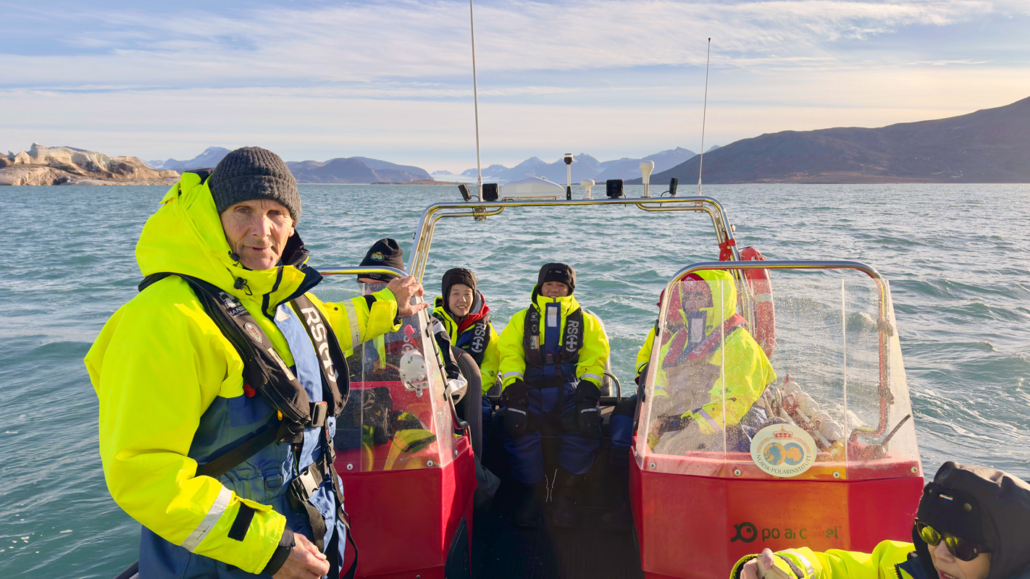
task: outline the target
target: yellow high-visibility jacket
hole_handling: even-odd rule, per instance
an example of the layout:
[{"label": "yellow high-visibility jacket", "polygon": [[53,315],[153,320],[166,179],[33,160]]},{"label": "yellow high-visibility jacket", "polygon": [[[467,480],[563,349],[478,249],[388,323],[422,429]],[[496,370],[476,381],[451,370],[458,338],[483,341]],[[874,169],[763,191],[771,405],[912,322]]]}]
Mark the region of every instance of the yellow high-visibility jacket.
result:
[{"label": "yellow high-visibility jacket", "polygon": [[[488,322],[489,332],[489,339],[485,351],[482,355],[482,361],[477,360],[481,374],[481,381],[482,391],[485,395],[492,388],[496,381],[500,359],[499,350],[499,337],[492,324]],[[466,343],[468,338],[475,330],[475,326],[470,326],[464,329],[460,336],[458,331],[460,324],[454,320],[443,306],[443,298],[437,296],[433,313],[443,324],[449,336],[451,344],[458,346],[472,354],[469,347]]]},{"label": "yellow high-visibility jacket", "polygon": [[[840,550],[831,550],[824,552],[816,552],[804,547],[780,551],[775,554],[775,566],[796,579],[926,579],[926,574],[917,558],[907,559],[915,550],[914,544],[888,540],[879,543],[871,553],[852,552]],[[743,565],[759,555],[748,555],[737,562],[730,574],[730,579],[739,579]]]},{"label": "yellow high-visibility jacket", "polygon": [[655,326],[652,326],[648,333],[642,346],[638,352],[636,359],[636,374],[641,382],[641,387],[643,378],[641,375],[644,371],[650,360],[655,334]]},{"label": "yellow high-visibility jacket", "polygon": [[[187,455],[204,411],[219,397],[230,399],[243,396],[243,360],[203,308],[186,282],[176,275],[153,284],[116,311],[107,322],[84,360],[99,401],[99,447],[107,485],[114,500],[127,514],[167,541],[180,546],[198,529],[213,525],[191,551],[257,574],[262,571],[272,555],[285,527],[285,517],[271,508],[230,492],[215,478],[195,475],[198,464]],[[250,271],[233,261],[210,190],[197,174],[185,173],[162,200],[159,208],[146,222],[135,250],[143,276],[160,272],[180,273],[203,279],[239,299],[264,331],[287,366],[295,364],[286,340],[270,317],[280,303],[292,298],[307,274],[290,265],[263,271]],[[324,303],[307,294],[332,326],[343,350],[393,329],[398,306],[390,290],[382,290],[373,301],[361,298],[339,303]],[[243,542],[226,537],[242,502],[257,510]],[[215,501],[224,491],[231,499]]]},{"label": "yellow high-visibility jacket", "polygon": [[[709,397],[696,414],[691,407],[681,409],[683,417],[693,416],[704,434],[714,433],[713,422],[721,428],[737,424],[762,394],[767,386],[776,380],[777,376],[767,356],[744,326],[726,334],[724,342],[715,347],[705,360],[708,364],[721,367],[714,382],[708,389]],[[728,271],[699,271],[699,275],[709,286],[715,301],[711,307],[701,308],[707,319],[705,336],[712,335],[728,319],[736,313],[737,295],[733,277]],[[670,384],[668,376],[663,368],[659,367],[653,389],[655,400],[672,395],[675,399],[675,389],[690,388],[690,384]],[[637,371],[641,372],[650,359],[654,344],[655,330],[653,326],[637,356]],[[658,364],[662,364],[675,340],[672,334],[659,349]],[[723,387],[725,383],[725,409],[723,403]],[[725,424],[722,419],[725,410]]]},{"label": "yellow high-visibility jacket", "polygon": [[[576,377],[579,381],[584,379],[600,387],[610,351],[609,343],[600,320],[584,310],[583,319],[582,346],[578,353],[578,361],[576,365]],[[526,371],[526,362],[523,344],[525,320],[528,308],[514,314],[501,334],[499,343],[500,357],[499,371],[501,375],[503,389],[518,379],[523,379]],[[562,343],[564,343],[567,317],[581,307],[573,296],[550,298],[534,293],[535,301],[531,307],[536,308],[543,315],[547,303],[555,302],[561,304]],[[540,345],[544,344],[544,327],[541,323]]]}]

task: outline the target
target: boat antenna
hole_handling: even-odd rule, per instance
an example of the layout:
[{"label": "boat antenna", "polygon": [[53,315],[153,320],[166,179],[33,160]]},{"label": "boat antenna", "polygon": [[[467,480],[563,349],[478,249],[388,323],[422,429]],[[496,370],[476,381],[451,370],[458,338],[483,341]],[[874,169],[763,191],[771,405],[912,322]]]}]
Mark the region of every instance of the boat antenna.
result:
[{"label": "boat antenna", "polygon": [[470,0],[470,22],[472,46],[472,59],[474,100],[476,141],[477,173],[478,202],[483,202],[483,189],[481,165],[479,125],[478,116],[478,94],[476,72],[474,25],[473,0]]},{"label": "boat antenna", "polygon": [[[710,53],[711,39],[709,36],[708,41],[708,47],[706,63],[706,77],[704,95],[703,118],[701,141],[701,150],[699,164],[698,196],[702,196],[702,173],[703,165],[704,143],[705,124],[706,120],[707,94],[710,60]],[[477,130],[477,140],[478,138],[478,128]]]}]

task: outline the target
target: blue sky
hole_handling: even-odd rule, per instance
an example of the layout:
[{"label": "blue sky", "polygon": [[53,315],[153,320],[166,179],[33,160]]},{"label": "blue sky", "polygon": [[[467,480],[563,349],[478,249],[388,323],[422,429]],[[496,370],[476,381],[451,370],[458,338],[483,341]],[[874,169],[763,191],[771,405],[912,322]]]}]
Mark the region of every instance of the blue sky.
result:
[{"label": "blue sky", "polygon": [[[475,4],[483,164],[513,164],[535,154],[551,162],[567,151],[591,153],[602,160],[641,156],[677,146],[700,148],[706,38],[713,37],[706,147],[769,132],[845,126],[869,127],[950,116],[1011,103],[1030,96],[1030,0],[802,0],[703,2],[620,0],[533,2],[484,0]],[[468,2],[457,1],[311,2],[180,1],[160,4],[122,1],[0,2],[4,23],[0,47],[0,149],[19,151],[33,143],[67,145],[148,159],[191,158],[208,146],[264,145],[291,161],[361,155],[436,169],[462,170],[475,165]]]}]

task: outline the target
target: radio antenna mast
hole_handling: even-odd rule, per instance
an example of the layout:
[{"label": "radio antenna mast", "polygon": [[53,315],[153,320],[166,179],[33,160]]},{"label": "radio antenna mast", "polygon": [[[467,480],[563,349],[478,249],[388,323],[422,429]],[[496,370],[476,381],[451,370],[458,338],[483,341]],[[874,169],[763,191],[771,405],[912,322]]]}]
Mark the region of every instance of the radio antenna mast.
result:
[{"label": "radio antenna mast", "polygon": [[[702,173],[703,165],[704,143],[704,138],[706,118],[707,96],[708,81],[710,61],[710,51],[711,39],[709,36],[708,41],[708,48],[706,62],[706,78],[704,96],[703,116],[701,148],[699,163],[698,195],[702,196]],[[477,133],[477,140],[478,138],[478,131]]]},{"label": "radio antenna mast", "polygon": [[472,58],[473,78],[476,140],[477,176],[478,201],[483,202],[483,189],[481,165],[479,125],[478,116],[478,94],[476,72],[475,45],[474,32],[474,23],[473,0],[470,0],[470,22],[472,46]]}]

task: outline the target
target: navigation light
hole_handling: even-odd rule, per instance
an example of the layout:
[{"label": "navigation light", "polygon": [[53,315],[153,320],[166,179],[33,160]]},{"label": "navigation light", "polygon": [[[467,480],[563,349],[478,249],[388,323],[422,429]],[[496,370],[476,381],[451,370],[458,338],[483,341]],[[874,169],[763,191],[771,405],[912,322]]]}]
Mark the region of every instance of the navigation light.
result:
[{"label": "navigation light", "polygon": [[624,181],[621,179],[610,179],[606,181],[606,193],[607,197],[615,199],[623,196],[623,189]]}]

